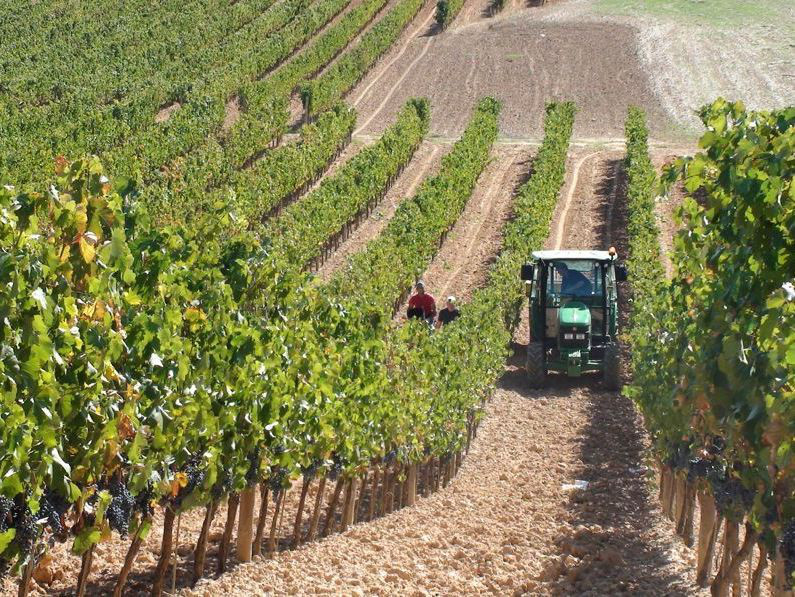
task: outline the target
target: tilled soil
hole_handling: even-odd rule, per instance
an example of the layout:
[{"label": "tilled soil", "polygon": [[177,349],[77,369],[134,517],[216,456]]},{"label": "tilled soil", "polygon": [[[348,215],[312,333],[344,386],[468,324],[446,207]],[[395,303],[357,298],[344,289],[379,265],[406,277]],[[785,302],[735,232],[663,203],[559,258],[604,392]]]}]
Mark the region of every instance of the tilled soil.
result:
[{"label": "tilled soil", "polygon": [[[574,127],[577,136],[622,136],[628,105],[640,105],[648,111],[654,132],[665,134],[671,127],[652,92],[635,51],[634,30],[627,26],[606,22],[576,23],[546,22],[536,19],[532,10],[505,14],[449,29],[441,33],[435,32],[429,12],[427,24],[413,29],[410,38],[397,45],[382,67],[374,70],[351,95],[361,114],[359,132],[374,134],[383,129],[383,116],[395,113],[408,98],[418,96],[428,97],[432,104],[431,133],[446,137],[459,135],[463,130],[472,109],[478,99],[486,95],[493,95],[505,103],[501,118],[501,135],[513,138],[540,137],[542,133],[544,106],[551,100],[574,100],[580,111]],[[468,11],[471,4],[480,5],[473,0],[462,9]]]},{"label": "tilled soil", "polygon": [[[467,203],[461,216],[448,234],[440,249],[422,276],[428,292],[436,298],[439,310],[443,307],[446,295],[454,295],[460,304],[466,304],[473,292],[484,284],[489,268],[501,248],[503,224],[510,217],[512,202],[517,185],[525,179],[530,169],[530,148],[518,146],[497,146],[492,154],[491,160],[479,178],[476,187]],[[398,310],[398,318],[404,318],[406,304]]]},{"label": "tilled soil", "polygon": [[[635,30],[634,52],[648,76],[649,84],[659,104],[677,126],[669,132],[674,136],[691,135],[704,129],[696,114],[699,107],[721,96],[731,100],[742,99],[751,109],[769,109],[791,105],[795,92],[795,79],[791,76],[795,57],[792,42],[792,19],[776,22],[772,19],[767,23],[737,19],[735,23],[712,23],[708,19],[696,17],[691,21],[676,15],[675,9],[670,16],[644,14],[643,2],[627,2],[614,15],[600,3],[589,0],[559,0],[535,9],[536,18],[554,22],[594,22],[624,24]],[[789,13],[795,15],[794,9],[790,6]]]},{"label": "tilled soil", "polygon": [[547,249],[607,249],[611,239],[607,231],[612,231],[613,216],[617,196],[621,182],[620,175],[624,153],[618,150],[594,148],[577,148],[570,150],[566,167],[567,176],[556,211],[552,226],[552,232],[546,243]]},{"label": "tilled soil", "polygon": [[437,172],[443,156],[450,150],[452,146],[424,141],[415,153],[411,160],[390,189],[384,199],[344,242],[340,245],[330,258],[320,267],[316,274],[321,281],[328,281],[335,272],[346,265],[350,258],[365,247],[367,243],[378,236],[388,224],[400,204],[405,200],[411,198],[424,180],[432,176]]}]

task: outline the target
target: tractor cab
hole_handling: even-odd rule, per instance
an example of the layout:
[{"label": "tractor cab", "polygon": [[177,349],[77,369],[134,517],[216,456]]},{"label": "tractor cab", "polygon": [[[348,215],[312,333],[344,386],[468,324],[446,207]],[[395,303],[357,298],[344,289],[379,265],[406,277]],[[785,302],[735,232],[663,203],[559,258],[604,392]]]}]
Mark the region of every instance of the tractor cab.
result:
[{"label": "tractor cab", "polygon": [[543,387],[548,372],[562,373],[570,377],[578,377],[587,372],[601,372],[608,388],[616,390],[620,385],[619,354],[617,340],[618,297],[617,282],[626,280],[626,269],[617,263],[616,251],[612,248],[608,251],[575,250],[537,251],[532,254],[532,260],[522,267],[522,278],[526,283],[530,304],[530,335],[527,357],[528,380],[533,387]]}]

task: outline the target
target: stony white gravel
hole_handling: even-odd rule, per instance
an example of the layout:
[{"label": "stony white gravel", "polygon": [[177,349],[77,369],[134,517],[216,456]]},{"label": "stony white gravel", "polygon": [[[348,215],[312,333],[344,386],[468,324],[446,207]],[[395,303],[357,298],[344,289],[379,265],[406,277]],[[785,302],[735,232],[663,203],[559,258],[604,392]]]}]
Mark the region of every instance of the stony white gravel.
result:
[{"label": "stony white gravel", "polygon": [[[194,596],[273,594],[433,595],[438,594],[567,594],[578,593],[605,594],[627,591],[637,594],[690,594],[690,553],[674,536],[669,523],[663,521],[643,475],[628,473],[628,463],[638,467],[642,441],[633,407],[622,397],[600,391],[597,382],[586,382],[585,387],[562,380],[545,391],[525,391],[522,370],[510,365],[492,400],[487,406],[487,415],[456,479],[445,489],[385,518],[355,526],[346,533],[278,555],[274,560],[261,559],[240,566],[217,580],[207,580],[183,594]],[[594,425],[594,409],[609,409],[618,404],[621,415],[612,426]],[[589,490],[571,493],[561,486],[576,479],[593,480]],[[590,444],[604,446],[598,460],[582,449]],[[618,458],[608,456],[614,449]]]}]

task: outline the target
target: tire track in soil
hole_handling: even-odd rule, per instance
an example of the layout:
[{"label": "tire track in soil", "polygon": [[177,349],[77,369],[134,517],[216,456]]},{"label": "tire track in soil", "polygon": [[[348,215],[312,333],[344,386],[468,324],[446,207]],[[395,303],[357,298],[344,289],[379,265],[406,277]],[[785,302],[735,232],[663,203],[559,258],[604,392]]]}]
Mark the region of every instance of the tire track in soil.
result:
[{"label": "tire track in soil", "polygon": [[567,222],[568,214],[573,205],[575,193],[579,190],[579,182],[580,171],[583,165],[588,161],[593,159],[599,153],[591,151],[582,156],[573,164],[573,168],[570,169],[567,164],[567,173],[571,171],[571,178],[566,182],[567,188],[564,200],[561,206],[560,212],[557,216],[557,224],[553,226],[554,233],[551,238],[551,249],[560,250],[564,240],[568,240],[565,230]]},{"label": "tire track in soil", "polygon": [[[454,294],[464,308],[472,293],[484,283],[490,266],[500,249],[503,225],[510,216],[512,201],[516,184],[529,169],[528,156],[530,152],[529,148],[501,147],[495,150],[490,162],[480,177],[476,186],[461,215],[450,231],[446,239],[422,276],[428,290],[437,299],[437,308],[441,308],[445,295]],[[405,320],[406,299],[396,314],[395,319],[399,321]]]},{"label": "tire track in soil", "polygon": [[402,202],[412,197],[422,182],[437,171],[443,156],[451,147],[424,141],[379,206],[359,225],[354,233],[340,245],[330,258],[317,270],[316,275],[320,281],[327,282],[341,268],[347,264],[349,259],[374,239],[384,230]]},{"label": "tire track in soil", "polygon": [[[552,555],[546,559],[537,587],[540,593],[559,595],[579,594],[594,595],[624,593],[650,595],[700,595],[693,585],[693,553],[678,539],[669,521],[664,518],[645,474],[644,458],[650,444],[640,415],[631,401],[617,393],[603,391],[597,377],[573,379],[552,375],[549,380],[550,391],[564,390],[569,396],[569,403],[581,412],[580,430],[575,447],[579,454],[577,465],[571,469],[569,483],[576,479],[588,481],[588,487],[563,496],[564,515],[557,520]],[[575,158],[575,165],[589,167],[572,170],[566,199],[572,202],[556,215],[554,246],[568,248],[602,248],[608,244],[616,245],[620,257],[626,254],[626,188],[622,152],[606,150],[585,151],[585,155]],[[627,324],[630,288],[620,284],[620,327]],[[624,347],[622,357],[626,366],[629,352]],[[519,338],[521,355],[526,338]]]},{"label": "tire track in soil", "polygon": [[[427,53],[435,38],[429,35],[421,51],[407,67],[384,96],[379,104],[366,120],[355,130],[354,135],[362,131],[378,116],[405,79],[416,65]],[[375,77],[366,87],[353,103],[353,107],[358,107],[362,100],[367,96],[369,92],[378,82],[401,57],[409,47],[414,39],[420,35],[420,31],[427,30],[435,14],[431,13],[424,22],[415,30],[403,44],[399,52]]]},{"label": "tire track in soil", "polygon": [[[392,48],[388,54],[394,53],[397,49],[397,53],[384,65],[371,71],[372,75],[371,79],[352,103],[355,108],[360,104],[375,85],[384,77],[387,72],[406,52],[414,39],[420,36],[423,31],[425,31],[424,35],[430,37],[433,26],[431,23],[434,17],[434,11],[423,7],[416,18],[422,18],[423,11],[428,10],[429,14],[421,24],[415,29],[409,33],[404,32],[398,42],[397,46]],[[364,85],[367,77],[359,84]],[[433,7],[433,2],[428,5]]]}]

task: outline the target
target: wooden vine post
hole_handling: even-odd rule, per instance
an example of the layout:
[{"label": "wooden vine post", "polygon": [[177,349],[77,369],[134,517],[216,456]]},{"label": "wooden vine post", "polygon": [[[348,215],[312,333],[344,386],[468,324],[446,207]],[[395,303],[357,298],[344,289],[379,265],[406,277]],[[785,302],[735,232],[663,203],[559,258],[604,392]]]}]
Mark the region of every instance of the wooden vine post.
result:
[{"label": "wooden vine post", "polygon": [[362,510],[365,495],[367,491],[369,477],[368,470],[365,470],[364,474],[359,483],[359,489],[358,494],[354,508],[354,524],[364,520],[364,514]]},{"label": "wooden vine post", "polygon": [[765,569],[767,568],[768,560],[768,552],[764,543],[760,542],[758,545],[759,555],[759,559],[753,573],[749,590],[752,597],[758,597],[760,594],[762,581]]},{"label": "wooden vine post", "polygon": [[304,477],[302,484],[302,488],[297,511],[293,529],[293,536],[291,546],[292,550],[300,545],[301,539],[301,524],[306,500],[312,480],[310,478]]},{"label": "wooden vine post", "polygon": [[786,566],[785,561],[780,549],[781,548],[777,548],[773,571],[773,597],[793,597],[795,593],[790,585],[786,576]]},{"label": "wooden vine post", "polygon": [[369,502],[367,520],[369,521],[374,519],[376,502],[377,502],[379,481],[380,477],[380,469],[376,464],[373,475],[371,490]]},{"label": "wooden vine post", "polygon": [[661,507],[663,512],[669,519],[673,520],[672,508],[673,494],[673,474],[669,466],[663,466],[661,470],[660,485],[661,483]]},{"label": "wooden vine post", "polygon": [[322,537],[326,537],[334,529],[334,515],[337,503],[344,484],[342,477],[339,477],[335,485],[331,500],[328,506],[325,520],[321,535]]},{"label": "wooden vine post", "polygon": [[267,516],[269,489],[267,483],[262,482],[259,484],[260,494],[260,506],[257,525],[256,532],[252,548],[254,555],[262,555],[262,544],[264,537],[264,533]]},{"label": "wooden vine post", "polygon": [[273,557],[277,548],[277,533],[280,515],[284,499],[285,490],[280,488],[274,497],[274,510],[271,522],[271,527],[266,549],[267,557]]},{"label": "wooden vine post", "polygon": [[140,522],[126,555],[125,560],[114,587],[113,597],[121,597],[129,575],[131,571],[141,546],[144,540],[144,530],[147,530],[151,524],[151,517],[147,517]]},{"label": "wooden vine post", "polygon": [[236,549],[238,560],[242,562],[249,562],[252,557],[252,552],[253,542],[252,538],[255,501],[255,494],[254,487],[249,487],[240,493],[240,499],[238,529]]},{"label": "wooden vine post", "polygon": [[33,556],[31,559],[24,567],[18,590],[18,597],[27,597],[30,586],[35,564]]},{"label": "wooden vine post", "polygon": [[[84,597],[86,591],[88,580],[91,570],[96,544],[92,544],[90,548],[83,554],[81,562],[81,567],[78,579],[76,594],[77,597]],[[30,581],[30,576],[22,580],[26,588]],[[31,565],[30,569],[31,575],[33,570]]]},{"label": "wooden vine post", "polygon": [[712,583],[711,594],[715,597],[724,597],[728,595],[729,587],[733,586],[733,594],[738,595],[741,590],[740,567],[745,560],[751,555],[758,538],[758,534],[750,523],[746,523],[746,532],[742,547],[735,551],[739,532],[737,523],[730,523],[727,519],[727,542],[725,546],[723,560],[720,571]]},{"label": "wooden vine post", "polygon": [[353,477],[346,482],[342,522],[342,532],[346,531],[348,527],[352,525],[354,520],[354,511],[356,500],[357,479]]},{"label": "wooden vine post", "polygon": [[697,550],[697,570],[696,581],[699,587],[706,588],[709,584],[716,540],[720,525],[714,500],[705,487],[699,493],[700,519],[699,534]]}]

